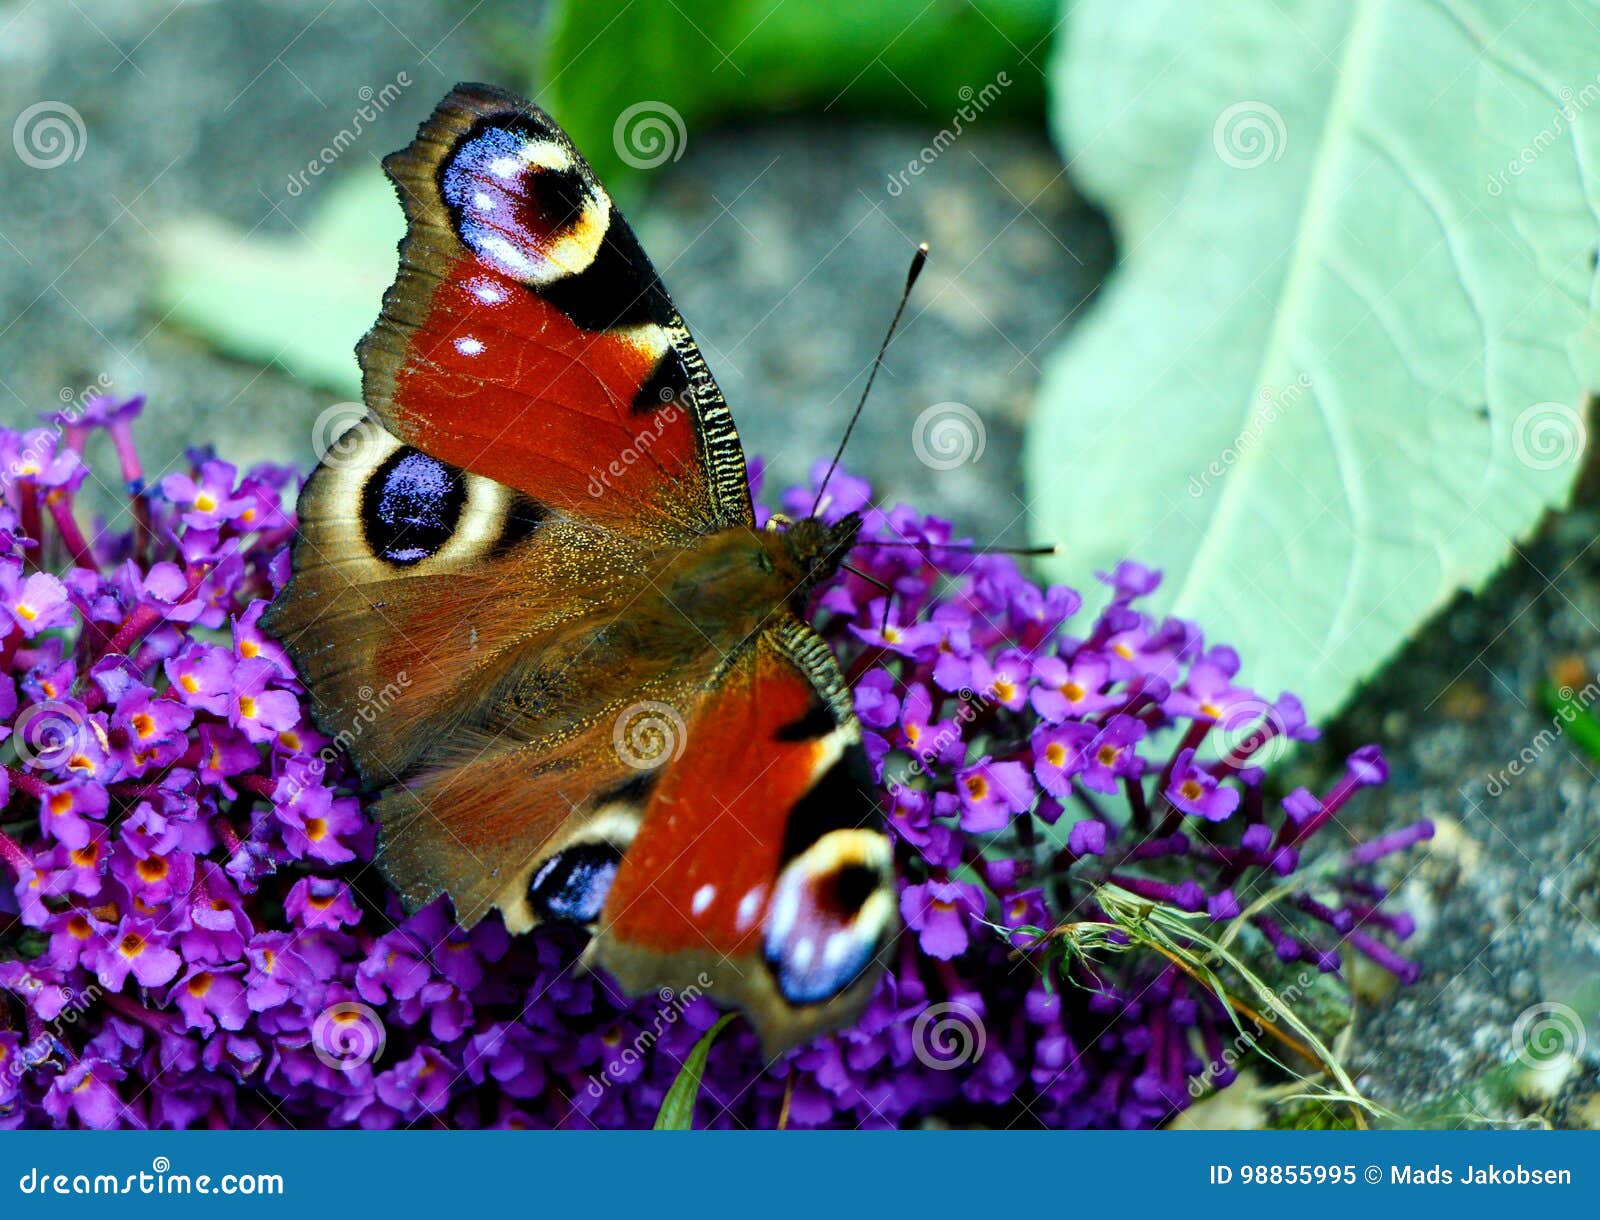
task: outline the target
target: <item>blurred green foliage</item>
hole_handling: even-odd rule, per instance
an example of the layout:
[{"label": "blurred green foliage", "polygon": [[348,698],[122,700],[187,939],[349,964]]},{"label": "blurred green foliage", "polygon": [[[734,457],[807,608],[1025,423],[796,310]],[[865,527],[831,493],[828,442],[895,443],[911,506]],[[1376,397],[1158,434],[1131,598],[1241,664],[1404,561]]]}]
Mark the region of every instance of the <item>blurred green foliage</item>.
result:
[{"label": "blurred green foliage", "polygon": [[540,101],[567,129],[606,181],[625,181],[630,168],[619,155],[614,136],[617,117],[643,102],[672,106],[690,132],[708,121],[758,111],[801,111],[937,119],[940,123],[967,98],[1004,74],[1007,84],[987,112],[999,116],[1042,116],[1045,95],[1044,62],[1059,10],[1055,0],[793,0],[712,0],[683,7],[665,0],[636,3],[623,10],[580,0],[558,0],[550,12],[539,58]]}]

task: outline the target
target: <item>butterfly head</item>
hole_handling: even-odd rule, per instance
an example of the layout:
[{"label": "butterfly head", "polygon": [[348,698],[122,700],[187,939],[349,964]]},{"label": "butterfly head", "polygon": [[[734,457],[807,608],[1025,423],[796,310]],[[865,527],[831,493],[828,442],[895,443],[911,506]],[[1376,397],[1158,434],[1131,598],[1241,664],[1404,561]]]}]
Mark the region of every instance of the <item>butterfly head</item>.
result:
[{"label": "butterfly head", "polygon": [[[778,533],[784,566],[796,582],[796,595],[802,600],[816,586],[834,575],[845,561],[856,540],[862,524],[859,514],[851,513],[832,523],[813,516],[788,522]],[[776,518],[780,526],[784,526],[784,518]]]}]

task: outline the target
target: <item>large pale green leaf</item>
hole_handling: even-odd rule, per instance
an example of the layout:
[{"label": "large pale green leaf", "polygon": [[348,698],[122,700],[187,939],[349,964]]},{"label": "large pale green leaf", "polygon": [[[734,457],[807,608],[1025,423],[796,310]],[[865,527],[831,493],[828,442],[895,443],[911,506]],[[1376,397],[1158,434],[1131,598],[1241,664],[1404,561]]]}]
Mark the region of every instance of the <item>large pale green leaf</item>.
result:
[{"label": "large pale green leaf", "polygon": [[377,318],[382,294],[395,275],[398,242],[405,224],[393,187],[375,167],[334,181],[303,232],[284,237],[247,234],[204,216],[188,217],[160,233],[158,252],[162,266],[159,291],[167,320],[201,334],[229,354],[263,364],[279,363],[302,378],[358,398],[360,380],[354,345]]},{"label": "large pale green leaf", "polygon": [[1055,128],[1076,181],[1112,215],[1123,258],[1102,298],[1048,368],[1026,462],[1039,533],[1066,546],[1060,574],[1077,580],[1127,554],[1165,568],[1165,602],[1241,648],[1253,685],[1302,691],[1313,713],[1326,713],[1457,589],[1479,587],[1548,509],[1565,503],[1577,472],[1586,400],[1596,378],[1595,259],[1600,203],[1600,14],[1592,4],[1505,5],[1486,0],[1253,0],[1220,8],[1177,0],[1082,0],[1071,6],[1052,69]]}]

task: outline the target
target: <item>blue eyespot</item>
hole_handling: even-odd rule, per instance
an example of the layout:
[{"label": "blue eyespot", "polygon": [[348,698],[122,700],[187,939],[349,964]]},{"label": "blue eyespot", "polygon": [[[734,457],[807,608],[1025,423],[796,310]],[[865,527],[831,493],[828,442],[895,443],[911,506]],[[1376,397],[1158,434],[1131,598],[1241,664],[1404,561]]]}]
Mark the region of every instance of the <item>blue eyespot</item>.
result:
[{"label": "blue eyespot", "polygon": [[461,471],[415,450],[403,447],[382,464],[369,480],[363,492],[362,519],[369,546],[376,556],[398,566],[410,566],[438,552],[456,532],[465,498],[465,482]]}]

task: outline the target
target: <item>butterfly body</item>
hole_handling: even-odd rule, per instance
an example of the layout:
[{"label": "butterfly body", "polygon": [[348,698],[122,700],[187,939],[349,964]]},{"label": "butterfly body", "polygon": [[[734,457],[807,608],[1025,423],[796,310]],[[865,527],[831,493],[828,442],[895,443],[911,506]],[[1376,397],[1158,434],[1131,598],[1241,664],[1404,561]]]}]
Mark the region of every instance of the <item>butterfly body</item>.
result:
[{"label": "butterfly body", "polygon": [[[594,174],[550,117],[498,89],[458,85],[423,125],[414,144],[384,162],[409,218],[398,277],[359,352],[369,416],[331,449],[302,492],[293,574],[266,621],[294,656],[320,727],[344,745],[376,799],[380,866],[411,908],[447,894],[463,927],[496,910],[514,933],[554,920],[591,928],[590,957],[632,990],[692,985],[744,1008],[774,1051],[849,1021],[868,997],[895,921],[891,865],[850,695],[830,650],[803,620],[810,592],[842,564],[860,526],[855,517],[756,526],[742,452],[726,404],[660,281]],[[374,714],[373,690],[401,689]]]}]

